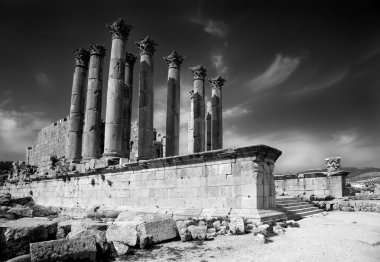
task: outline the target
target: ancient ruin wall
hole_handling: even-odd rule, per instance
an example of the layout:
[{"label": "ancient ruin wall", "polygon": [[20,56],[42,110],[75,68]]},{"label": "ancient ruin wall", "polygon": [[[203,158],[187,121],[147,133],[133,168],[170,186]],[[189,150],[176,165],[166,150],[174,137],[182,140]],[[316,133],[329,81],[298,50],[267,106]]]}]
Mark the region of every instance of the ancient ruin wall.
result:
[{"label": "ancient ruin wall", "polygon": [[294,175],[283,175],[274,177],[275,180],[276,194],[279,195],[285,194],[294,196],[303,195],[312,196],[310,195],[319,196],[331,196],[335,198],[340,198],[343,196],[343,192],[345,183],[345,178],[348,173],[349,172],[343,171],[333,173],[329,174],[326,172],[309,173]]},{"label": "ancient ruin wall", "polygon": [[68,122],[69,124],[68,117],[59,120],[41,129],[38,133],[35,143],[32,147],[28,147],[26,153],[26,163],[32,165],[39,166],[39,168],[43,168],[47,165],[50,159],[49,157],[54,155],[58,156],[64,156],[66,155]]},{"label": "ancient ruin wall", "polygon": [[263,145],[242,148],[217,150],[188,155],[156,159],[126,164],[122,167],[111,167],[91,170],[85,173],[77,173],[73,172],[57,178],[35,179],[30,182],[7,183],[0,188],[0,193],[10,193],[15,197],[32,196],[37,204],[67,207],[77,206],[83,208],[102,205],[107,207],[128,206],[147,208],[161,208],[178,209],[205,208],[251,210],[275,208],[275,185],[273,175],[274,163],[281,154],[279,150]]}]

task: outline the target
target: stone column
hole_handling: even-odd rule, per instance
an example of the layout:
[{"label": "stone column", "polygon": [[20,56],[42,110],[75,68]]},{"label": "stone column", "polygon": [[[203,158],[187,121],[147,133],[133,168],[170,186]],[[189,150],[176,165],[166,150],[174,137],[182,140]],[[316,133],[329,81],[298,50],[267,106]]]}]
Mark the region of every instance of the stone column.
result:
[{"label": "stone column", "polygon": [[137,58],[134,54],[126,52],[125,75],[124,95],[123,106],[123,121],[121,153],[121,158],[130,158],[130,154],[131,148],[130,149],[131,123],[132,104],[133,90],[133,68]]},{"label": "stone column", "polygon": [[221,89],[225,81],[222,77],[218,76],[210,79],[211,86],[212,90],[211,99],[212,104],[211,125],[211,144],[212,150],[221,149],[223,148],[223,135],[222,112],[222,93]]},{"label": "stone column", "polygon": [[167,56],[163,58],[167,63],[169,68],[168,71],[168,79],[167,102],[166,132],[166,152],[165,156],[172,156],[179,155],[179,143],[180,121],[180,68],[182,63],[184,59],[181,55],[174,51],[173,51]]},{"label": "stone column", "polygon": [[205,100],[204,96],[205,92],[204,81],[206,75],[207,69],[202,66],[204,65],[197,65],[199,66],[189,68],[191,69],[193,74],[193,92],[192,97],[192,115],[193,119],[191,124],[193,125],[193,153],[205,151]]},{"label": "stone column", "polygon": [[122,148],[122,136],[123,106],[125,78],[125,67],[126,45],[131,26],[126,24],[120,17],[118,20],[107,26],[112,35],[112,45],[110,59],[108,86],[107,94],[106,113],[105,128],[104,157],[121,157]]},{"label": "stone column", "polygon": [[156,49],[154,48],[158,45],[148,36],[139,42],[136,42],[136,44],[140,53],[140,63],[139,86],[139,114],[138,118],[139,120],[138,143],[138,160],[147,160],[153,158],[153,55]]},{"label": "stone column", "polygon": [[212,101],[209,99],[207,99],[206,108],[206,145],[206,151],[210,151],[212,147],[210,146],[212,145],[211,138],[212,137],[211,134],[212,134],[211,127],[212,117],[211,119],[212,111]]},{"label": "stone column", "polygon": [[88,66],[90,55],[89,51],[82,48],[74,50],[75,60],[75,68],[73,80],[72,91],[71,103],[70,110],[70,117],[68,137],[67,158],[69,161],[79,163],[82,157],[81,151],[82,149],[83,123],[84,118],[85,96],[85,89],[87,84],[88,70]]},{"label": "stone column", "polygon": [[82,155],[84,161],[92,159],[100,158],[101,154],[101,148],[100,144],[102,123],[101,122],[102,97],[103,75],[103,67],[104,57],[106,53],[104,46],[98,45],[91,45],[90,48],[91,57],[90,55],[89,70],[87,92],[86,100],[85,119],[83,134]]}]

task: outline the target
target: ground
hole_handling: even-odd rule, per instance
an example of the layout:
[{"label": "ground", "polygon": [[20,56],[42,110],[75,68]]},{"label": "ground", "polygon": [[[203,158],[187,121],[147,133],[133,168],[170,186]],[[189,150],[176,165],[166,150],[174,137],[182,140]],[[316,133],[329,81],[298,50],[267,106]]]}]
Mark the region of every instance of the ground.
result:
[{"label": "ground", "polygon": [[228,262],[237,261],[293,261],[342,261],[346,262],[353,261],[380,261],[380,213],[347,212],[336,211],[325,214],[320,214],[300,220],[299,223],[300,227],[287,228],[285,234],[269,238],[264,245],[254,241],[253,233],[239,236],[221,236],[212,241],[200,242],[182,242],[178,241],[160,244],[149,250],[142,250],[123,259],[119,257],[118,261],[197,261],[201,262],[212,261],[224,261]]}]

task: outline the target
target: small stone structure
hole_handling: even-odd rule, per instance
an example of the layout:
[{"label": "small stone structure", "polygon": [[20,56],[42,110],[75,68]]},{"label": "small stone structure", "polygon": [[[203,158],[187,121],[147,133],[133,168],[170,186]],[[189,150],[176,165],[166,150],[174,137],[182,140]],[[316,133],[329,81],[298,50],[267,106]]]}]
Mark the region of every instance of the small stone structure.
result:
[{"label": "small stone structure", "polygon": [[276,195],[287,195],[298,196],[302,195],[311,196],[311,195],[318,196],[330,196],[335,198],[339,198],[343,197],[344,188],[346,183],[345,179],[349,172],[340,170],[340,157],[336,157],[332,158],[326,158],[325,160],[327,172],[310,172],[297,174],[283,175],[278,175],[274,176],[276,188]]}]

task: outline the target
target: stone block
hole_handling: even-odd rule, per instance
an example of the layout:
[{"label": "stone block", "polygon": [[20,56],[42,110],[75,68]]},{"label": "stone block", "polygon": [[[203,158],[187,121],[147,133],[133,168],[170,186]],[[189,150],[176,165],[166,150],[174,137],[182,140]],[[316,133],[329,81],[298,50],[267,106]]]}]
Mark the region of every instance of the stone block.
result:
[{"label": "stone block", "polygon": [[152,243],[157,243],[175,238],[177,237],[177,228],[174,219],[168,216],[160,216],[156,215],[153,219],[148,219],[144,221],[146,222],[137,226],[137,231],[139,235],[140,236],[144,236],[149,235],[152,239]]},{"label": "stone block", "polygon": [[138,242],[137,226],[142,223],[144,222],[141,221],[119,221],[109,226],[106,232],[106,237],[108,241],[117,242],[119,242],[125,245],[131,246],[131,247],[135,246]]},{"label": "stone block", "polygon": [[245,233],[245,229],[244,220],[242,217],[230,217],[229,229],[232,234],[236,235],[243,234]]},{"label": "stone block", "polygon": [[33,243],[30,244],[31,262],[38,261],[47,261],[45,262],[54,261],[72,261],[76,260],[89,261],[96,261],[96,241],[94,236],[88,236],[88,237],[69,239],[64,239]]},{"label": "stone block", "polygon": [[192,239],[195,240],[205,240],[207,235],[207,226],[203,225],[204,226],[196,226],[192,225],[187,228],[191,233]]}]

